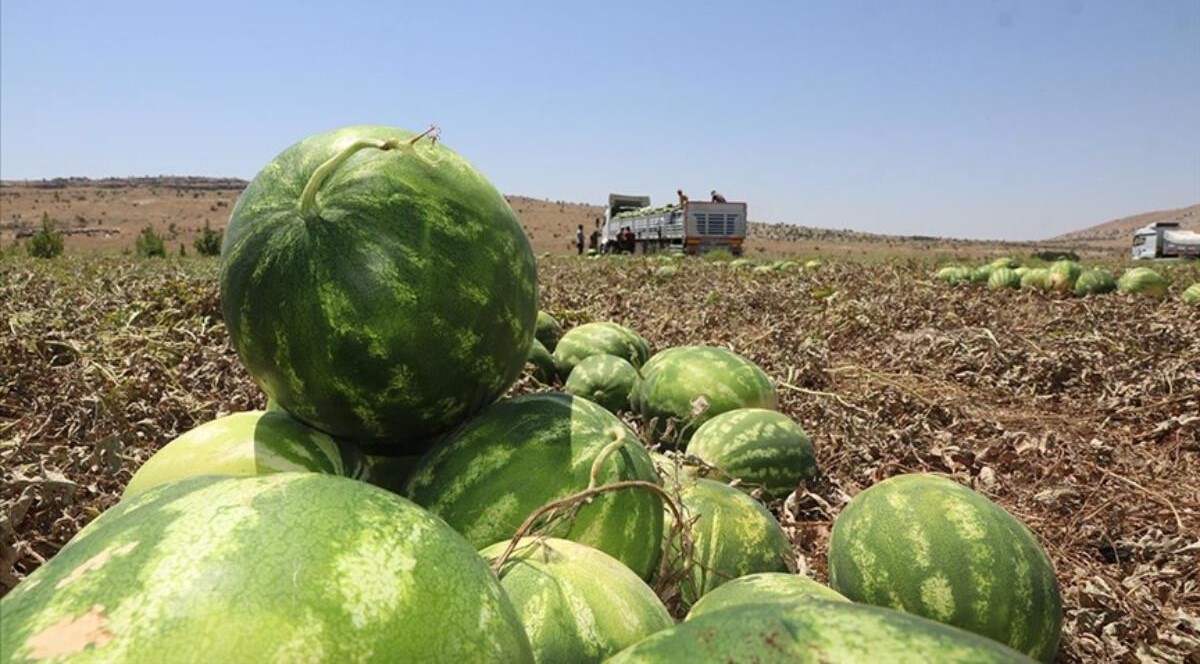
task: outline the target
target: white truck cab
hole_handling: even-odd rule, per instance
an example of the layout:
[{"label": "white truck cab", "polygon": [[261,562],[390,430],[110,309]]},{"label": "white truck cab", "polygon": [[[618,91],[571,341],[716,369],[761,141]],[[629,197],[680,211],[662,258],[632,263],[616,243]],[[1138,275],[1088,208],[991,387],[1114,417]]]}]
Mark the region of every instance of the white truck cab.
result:
[{"label": "white truck cab", "polygon": [[1200,258],[1200,234],[1190,231],[1179,230],[1179,222],[1157,222],[1135,230],[1132,248],[1132,259],[1146,259],[1191,257]]}]

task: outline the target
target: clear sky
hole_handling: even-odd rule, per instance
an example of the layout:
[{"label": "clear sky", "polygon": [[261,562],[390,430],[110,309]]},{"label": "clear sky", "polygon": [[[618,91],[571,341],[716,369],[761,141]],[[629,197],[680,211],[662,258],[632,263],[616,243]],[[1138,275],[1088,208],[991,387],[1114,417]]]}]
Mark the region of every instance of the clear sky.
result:
[{"label": "clear sky", "polygon": [[1200,1],[831,0],[824,2],[486,2],[125,2],[5,0],[0,5],[0,178],[177,174],[251,177],[277,153],[305,135],[353,123],[390,124],[418,130],[438,122],[445,142],[469,158],[505,193],[599,204],[611,192],[644,193],[666,203],[680,186],[696,198],[716,187],[730,199],[748,201],[751,219],[891,233],[1034,240],[1132,213],[1200,203]]}]

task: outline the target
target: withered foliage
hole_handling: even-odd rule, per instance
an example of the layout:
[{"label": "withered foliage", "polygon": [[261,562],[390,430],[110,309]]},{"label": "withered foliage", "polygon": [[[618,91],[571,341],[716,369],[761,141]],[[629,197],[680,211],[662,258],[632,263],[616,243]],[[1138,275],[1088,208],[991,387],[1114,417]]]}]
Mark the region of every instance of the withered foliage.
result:
[{"label": "withered foliage", "polygon": [[[721,344],[754,360],[779,382],[780,407],[813,437],[823,476],[773,508],[794,543],[801,571],[825,580],[825,555],[833,520],[853,494],[899,472],[942,472],[987,495],[1025,522],[1047,549],[1057,569],[1067,611],[1060,662],[1197,660],[1200,652],[1200,310],[1180,304],[1177,292],[1200,277],[1197,267],[1174,268],[1172,296],[1163,302],[1114,294],[1080,299],[1026,292],[947,287],[930,279],[931,266],[923,263],[827,264],[817,270],[759,273],[700,260],[682,260],[677,275],[655,277],[659,263],[642,259],[546,259],[540,267],[543,307],[565,324],[609,319],[637,329],[659,349],[683,344]],[[220,414],[263,406],[263,399],[230,348],[218,305],[215,261],[137,262],[116,257],[78,257],[56,262],[0,260],[0,585],[4,593],[57,551],[78,529],[116,501],[131,474],[151,453],[179,434]],[[528,376],[513,391],[539,389]]]}]

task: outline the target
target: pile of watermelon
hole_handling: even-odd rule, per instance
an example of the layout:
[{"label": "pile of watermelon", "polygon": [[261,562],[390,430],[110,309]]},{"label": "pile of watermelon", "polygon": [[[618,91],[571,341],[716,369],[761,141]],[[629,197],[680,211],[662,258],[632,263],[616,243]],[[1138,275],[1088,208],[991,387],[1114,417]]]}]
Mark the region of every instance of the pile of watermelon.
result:
[{"label": "pile of watermelon", "polygon": [[[0,661],[380,661],[384,662],[1025,661],[1054,658],[1063,609],[1050,561],[1028,528],[988,499],[943,477],[899,476],[864,490],[838,516],[829,549],[830,588],[795,572],[791,541],[769,509],[820,475],[817,450],[805,430],[780,411],[773,381],[755,363],[729,349],[698,345],[660,350],[632,328],[607,320],[564,326],[539,307],[535,259],[518,221],[495,187],[444,144],[395,128],[358,125],[310,137],[285,150],[254,179],[233,210],[222,251],[220,299],[234,349],[268,399],[268,410],[231,414],[200,426],[162,447],[133,477],[122,498],[0,602]],[[525,372],[533,393],[501,398]]]}]

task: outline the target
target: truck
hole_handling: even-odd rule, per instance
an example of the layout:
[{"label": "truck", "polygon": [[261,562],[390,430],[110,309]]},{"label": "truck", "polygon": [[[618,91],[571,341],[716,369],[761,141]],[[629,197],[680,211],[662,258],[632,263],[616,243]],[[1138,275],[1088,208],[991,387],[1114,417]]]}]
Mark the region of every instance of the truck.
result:
[{"label": "truck", "polygon": [[1163,258],[1200,258],[1200,234],[1190,231],[1180,230],[1179,222],[1156,222],[1136,230],[1134,234],[1132,249],[1132,258],[1136,260]]},{"label": "truck", "polygon": [[[666,251],[696,254],[718,249],[724,249],[741,256],[747,229],[747,207],[745,202],[700,202],[688,201],[682,205],[674,204],[651,207],[649,196],[609,194],[601,235],[604,251],[611,252],[652,253]],[[621,240],[632,235],[632,242]]]}]

